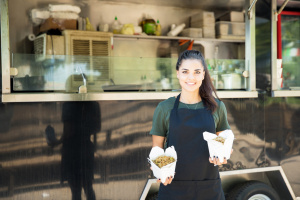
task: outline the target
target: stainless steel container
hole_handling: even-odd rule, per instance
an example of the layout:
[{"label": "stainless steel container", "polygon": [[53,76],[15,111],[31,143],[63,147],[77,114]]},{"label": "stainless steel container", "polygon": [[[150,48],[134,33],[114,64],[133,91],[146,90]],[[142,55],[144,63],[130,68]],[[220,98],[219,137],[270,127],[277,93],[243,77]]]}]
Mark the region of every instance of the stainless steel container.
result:
[{"label": "stainless steel container", "polygon": [[242,78],[241,74],[233,73],[229,74],[223,74],[221,75],[224,83],[224,89],[243,89]]}]

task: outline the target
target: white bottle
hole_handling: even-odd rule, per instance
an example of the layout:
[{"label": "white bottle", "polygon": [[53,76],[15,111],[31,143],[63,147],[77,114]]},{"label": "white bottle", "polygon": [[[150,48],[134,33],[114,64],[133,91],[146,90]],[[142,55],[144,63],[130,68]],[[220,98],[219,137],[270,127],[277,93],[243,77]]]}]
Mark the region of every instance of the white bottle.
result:
[{"label": "white bottle", "polygon": [[121,26],[121,24],[118,20],[117,16],[116,16],[114,21],[112,25],[112,32],[115,34],[120,34]]},{"label": "white bottle", "polygon": [[177,26],[173,29],[166,35],[170,36],[176,36],[184,29],[185,25],[184,23],[182,24],[181,24]]}]

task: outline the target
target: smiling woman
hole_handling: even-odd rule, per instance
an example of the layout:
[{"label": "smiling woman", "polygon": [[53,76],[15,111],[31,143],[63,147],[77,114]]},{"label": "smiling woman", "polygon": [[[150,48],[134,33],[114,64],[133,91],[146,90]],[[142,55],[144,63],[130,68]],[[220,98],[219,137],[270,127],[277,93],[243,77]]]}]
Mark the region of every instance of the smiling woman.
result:
[{"label": "smiling woman", "polygon": [[228,124],[226,108],[223,102],[213,96],[213,92],[216,93],[211,81],[203,55],[198,51],[191,50],[183,52],[179,57],[176,66],[177,74],[182,91],[177,97],[172,97],[160,103],[155,110],[151,132],[153,141],[153,146],[166,147],[174,146],[176,150],[178,158],[173,181],[173,176],[169,177],[164,183],[161,183],[159,191],[159,199],[184,199],[225,200],[222,188],[218,168],[216,165],[227,164],[226,158],[222,164],[218,157],[209,158],[209,154],[207,142],[203,139],[203,132],[207,131],[211,133],[219,133],[230,128]]},{"label": "smiling woman", "polygon": [[[181,65],[180,69],[178,70],[177,71],[177,77],[182,88],[182,93],[185,92],[195,92],[197,97],[201,98],[198,94],[198,92],[204,78],[205,72],[201,63],[197,60],[184,60]],[[187,103],[196,103],[194,102],[184,102]],[[198,102],[201,100],[200,98]]]},{"label": "smiling woman", "polygon": [[181,102],[189,104],[195,103],[199,102],[203,100],[204,105],[208,107],[211,111],[215,111],[217,104],[214,97],[213,98],[213,93],[219,99],[216,93],[216,91],[213,85],[206,65],[205,60],[201,52],[193,50],[189,51],[184,51],[178,59],[176,66],[177,73],[177,77],[179,80],[180,85],[182,89],[181,98]]}]

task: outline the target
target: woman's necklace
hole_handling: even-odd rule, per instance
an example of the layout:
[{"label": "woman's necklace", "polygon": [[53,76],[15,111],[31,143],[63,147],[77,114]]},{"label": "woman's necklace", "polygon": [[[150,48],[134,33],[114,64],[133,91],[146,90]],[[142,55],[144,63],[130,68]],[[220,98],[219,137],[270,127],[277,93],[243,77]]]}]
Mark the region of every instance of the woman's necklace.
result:
[{"label": "woman's necklace", "polygon": [[[197,102],[196,104],[195,111],[197,109],[199,102]],[[184,103],[188,109],[192,109],[185,103]],[[181,99],[184,101],[185,101],[182,97],[181,95]]]}]

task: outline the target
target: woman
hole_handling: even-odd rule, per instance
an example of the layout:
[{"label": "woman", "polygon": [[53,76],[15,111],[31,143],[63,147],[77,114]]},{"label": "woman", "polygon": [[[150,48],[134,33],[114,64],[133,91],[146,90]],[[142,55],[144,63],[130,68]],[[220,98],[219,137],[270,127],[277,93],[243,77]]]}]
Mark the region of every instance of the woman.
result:
[{"label": "woman", "polygon": [[218,134],[223,131],[230,128],[227,121],[227,112],[224,103],[218,99],[214,98],[213,93],[217,96],[211,81],[204,58],[199,51],[192,50],[188,51],[184,51],[179,57],[176,65],[177,75],[182,91],[177,97],[172,97],[160,103],[155,110],[151,132],[153,142],[153,146],[165,147],[174,146],[177,153],[178,158],[175,177],[169,177],[165,183],[161,183],[159,191],[159,199],[182,199],[221,200],[225,199],[221,185],[218,168],[216,165],[227,164],[226,158],[222,164],[218,158],[209,158],[209,153],[207,143],[203,138],[203,132],[207,131]]}]

